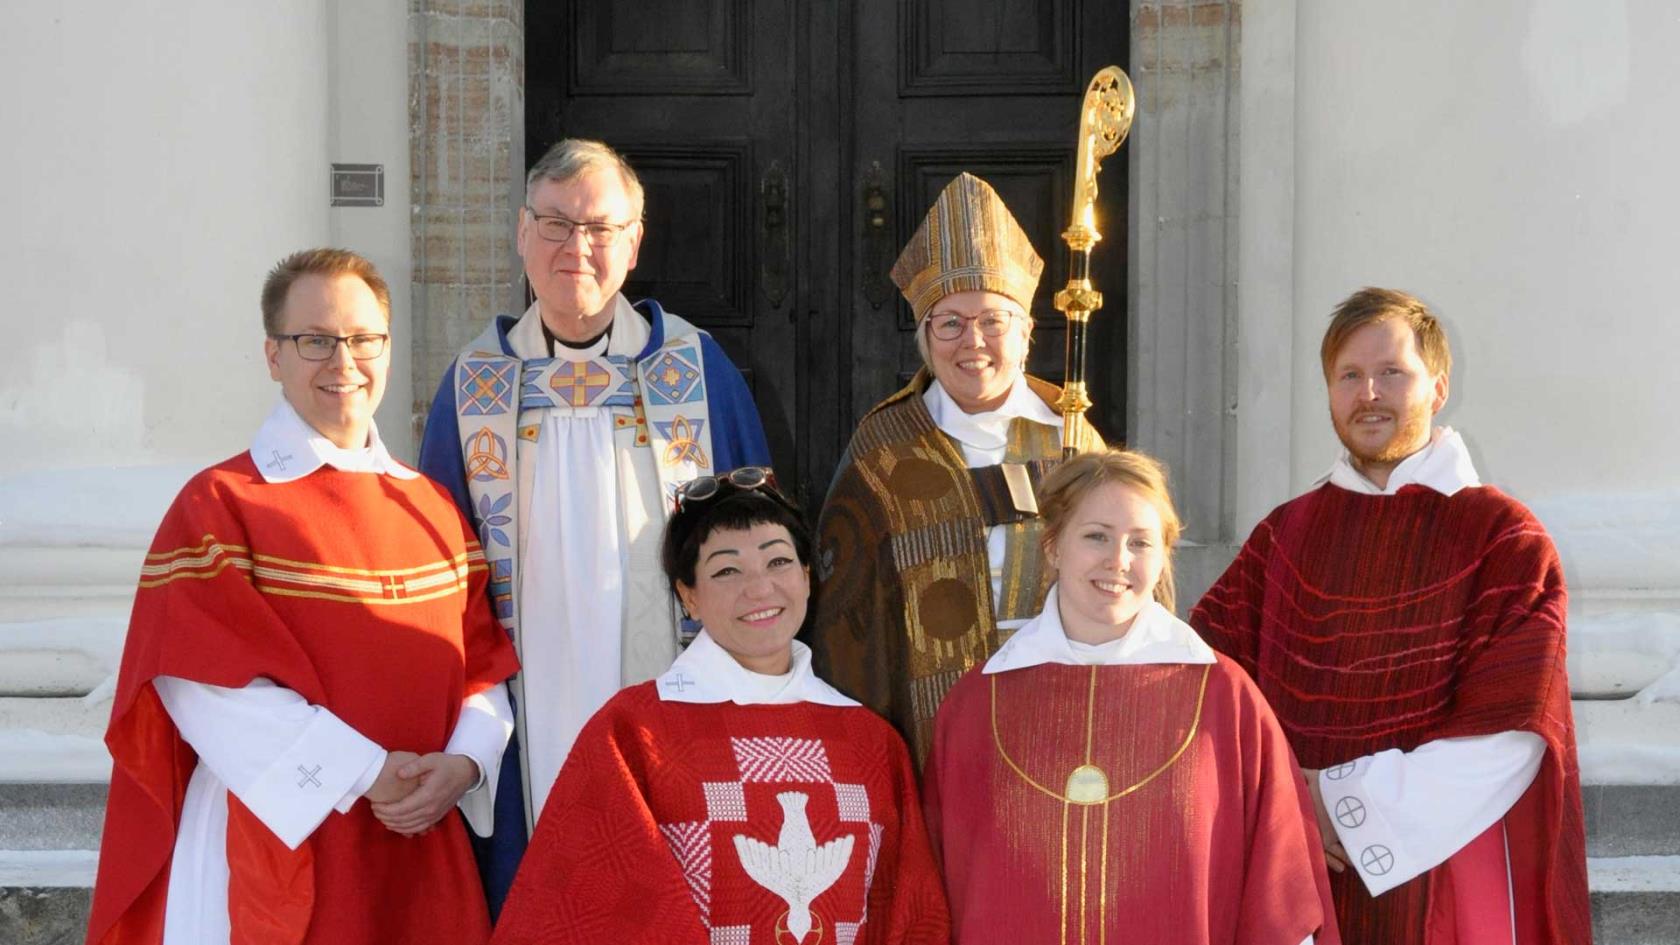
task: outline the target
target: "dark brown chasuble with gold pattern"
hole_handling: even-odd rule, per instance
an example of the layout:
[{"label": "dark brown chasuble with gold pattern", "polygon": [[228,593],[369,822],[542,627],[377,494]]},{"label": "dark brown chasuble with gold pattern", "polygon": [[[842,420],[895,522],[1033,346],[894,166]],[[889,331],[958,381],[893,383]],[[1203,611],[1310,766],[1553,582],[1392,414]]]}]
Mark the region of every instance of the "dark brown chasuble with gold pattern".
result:
[{"label": "dark brown chasuble with gold pattern", "polygon": [[[1020,493],[1027,482],[1035,493],[1038,480],[1062,458],[1057,428],[1018,418],[1010,424],[1004,465],[969,470],[959,444],[938,429],[922,397],[932,380],[924,369],[904,388],[875,407],[859,424],[828,494],[819,523],[817,614],[810,633],[817,674],[892,722],[905,737],[919,770],[930,748],[932,719],[945,694],[963,672],[989,657],[1002,642],[998,620],[1027,619],[1038,613],[1050,582],[1042,567],[1040,519],[1020,506],[1037,507]],[[1007,527],[1002,600],[993,600],[986,530],[995,524]],[[1050,405],[1061,395],[1058,386],[1027,376],[1030,390]],[[1083,450],[1102,448],[1101,437],[1083,420],[1075,443]]]}]

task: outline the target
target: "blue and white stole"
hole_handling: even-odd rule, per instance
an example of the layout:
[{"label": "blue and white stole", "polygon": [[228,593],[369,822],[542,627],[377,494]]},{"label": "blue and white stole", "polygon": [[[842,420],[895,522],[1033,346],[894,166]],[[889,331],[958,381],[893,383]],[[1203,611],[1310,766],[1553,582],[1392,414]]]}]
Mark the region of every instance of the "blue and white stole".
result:
[{"label": "blue and white stole", "polygon": [[[522,553],[520,491],[530,489],[530,470],[520,468],[518,442],[536,440],[543,410],[611,409],[617,429],[635,429],[635,445],[651,450],[665,503],[670,503],[678,487],[691,478],[714,473],[704,361],[698,328],[646,301],[655,324],[649,343],[637,357],[603,354],[585,362],[548,358],[521,359],[509,352],[493,322],[455,362],[456,412],[468,492],[490,570],[490,596],[497,617],[518,644],[519,559]],[[629,309],[621,295],[614,304]]]}]

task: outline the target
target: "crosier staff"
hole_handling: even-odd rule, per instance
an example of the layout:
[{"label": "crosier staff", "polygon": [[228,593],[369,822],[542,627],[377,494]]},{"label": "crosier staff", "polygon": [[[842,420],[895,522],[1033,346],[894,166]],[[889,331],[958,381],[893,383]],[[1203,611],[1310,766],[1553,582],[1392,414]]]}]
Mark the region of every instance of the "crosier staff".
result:
[{"label": "crosier staff", "polygon": [[1068,283],[1054,298],[1054,305],[1067,319],[1065,370],[1063,392],[1056,405],[1063,415],[1064,459],[1078,452],[1077,431],[1080,418],[1091,405],[1085,378],[1085,341],[1089,317],[1102,306],[1102,294],[1093,287],[1090,277],[1090,258],[1095,243],[1102,238],[1096,227],[1094,206],[1097,194],[1097,175],[1101,160],[1117,150],[1128,134],[1135,112],[1133,88],[1126,74],[1114,65],[1099,70],[1089,84],[1083,99],[1071,222],[1062,235],[1071,251]]}]

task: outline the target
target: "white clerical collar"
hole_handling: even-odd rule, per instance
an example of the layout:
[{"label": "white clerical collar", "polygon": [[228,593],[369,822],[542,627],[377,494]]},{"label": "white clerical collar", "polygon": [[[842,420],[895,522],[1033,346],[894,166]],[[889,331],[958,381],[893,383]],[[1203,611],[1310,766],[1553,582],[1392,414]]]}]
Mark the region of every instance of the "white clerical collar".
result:
[{"label": "white clerical collar", "polygon": [[1445,496],[1451,496],[1462,489],[1481,486],[1481,482],[1468,450],[1461,436],[1449,427],[1438,427],[1433,430],[1429,444],[1406,458],[1390,473],[1385,487],[1378,487],[1355,468],[1347,451],[1343,452],[1327,474],[1316,482],[1315,487],[1328,482],[1348,491],[1370,495],[1393,495],[1403,486],[1415,484],[1427,487]]},{"label": "white clerical collar", "polygon": [[[601,351],[593,347],[587,351],[573,351],[562,346],[558,352],[551,350],[544,332],[538,303],[533,302],[508,333],[509,344],[516,356],[526,360],[556,356],[571,360],[586,360],[601,355]],[[651,327],[620,292],[615,294],[609,304],[613,309],[613,316],[603,353],[634,358],[645,348],[651,335]]]},{"label": "white clerical collar", "polygon": [[745,705],[809,702],[833,706],[851,707],[860,705],[816,677],[811,668],[811,650],[802,643],[793,640],[791,667],[788,673],[778,676],[759,674],[745,668],[702,629],[690,645],[657,680],[656,687],[661,701],[709,704],[727,702]]},{"label": "white clerical collar", "polygon": [[1214,652],[1190,627],[1157,602],[1151,601],[1137,614],[1131,627],[1119,640],[1099,645],[1076,645],[1067,638],[1059,613],[1058,588],[1052,585],[1041,613],[1019,629],[985,664],[983,673],[993,674],[1050,663],[1077,665],[1206,664],[1216,662]]},{"label": "white clerical collar", "polygon": [[397,462],[389,453],[379,436],[376,424],[370,419],[367,447],[341,449],[309,425],[283,396],[258,431],[249,452],[260,473],[267,483],[284,483],[300,479],[327,464],[340,471],[388,474],[400,479],[415,479],[420,473]]},{"label": "white clerical collar", "polygon": [[1017,376],[1006,399],[996,410],[972,414],[964,412],[935,379],[922,396],[932,419],[941,430],[965,446],[977,450],[997,450],[1006,448],[1009,422],[1018,416],[1043,424],[1059,426],[1063,419],[1030,389],[1023,374]]}]

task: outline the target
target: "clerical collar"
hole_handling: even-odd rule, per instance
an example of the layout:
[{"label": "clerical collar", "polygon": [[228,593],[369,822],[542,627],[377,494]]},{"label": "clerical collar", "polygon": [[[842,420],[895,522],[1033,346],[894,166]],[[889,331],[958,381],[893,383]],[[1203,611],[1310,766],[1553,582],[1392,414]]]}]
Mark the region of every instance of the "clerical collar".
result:
[{"label": "clerical collar", "polygon": [[610,320],[607,327],[591,338],[581,342],[574,342],[561,338],[550,330],[545,322],[543,324],[543,332],[551,350],[558,353],[563,350],[569,350],[591,358],[605,352],[612,327]]},{"label": "clerical collar", "polygon": [[347,449],[338,447],[304,421],[290,403],[282,397],[258,431],[249,452],[260,473],[267,483],[286,483],[302,478],[327,465],[341,471],[386,474],[402,479],[415,479],[420,473],[397,462],[389,453],[378,433],[376,425],[370,419],[368,443],[366,447]]},{"label": "clerical collar", "polygon": [[1006,449],[1010,421],[1019,416],[1042,424],[1059,426],[1062,418],[1030,389],[1023,374],[1018,374],[1003,404],[997,410],[971,414],[964,412],[935,379],[922,395],[930,415],[940,429],[966,447],[983,451]]},{"label": "clerical collar", "polygon": [[983,674],[993,674],[1051,663],[1070,665],[1211,664],[1216,659],[1212,650],[1190,627],[1157,602],[1151,601],[1136,616],[1130,629],[1118,641],[1094,646],[1078,646],[1068,639],[1060,616],[1058,586],[1051,586],[1041,613],[1019,629],[985,664]]},{"label": "clerical collar", "polygon": [[[589,360],[595,355],[579,352],[564,345],[557,346],[551,343],[540,314],[539,303],[533,302],[506,335],[506,341],[513,355],[523,360],[558,357],[568,360]],[[652,330],[648,321],[618,292],[609,304],[614,313],[605,337],[604,354],[634,358],[648,345]],[[596,338],[595,345],[601,345],[602,339]]]},{"label": "clerical collar", "polygon": [[1327,482],[1348,491],[1369,495],[1393,495],[1406,485],[1422,485],[1445,496],[1451,496],[1465,488],[1478,487],[1482,484],[1463,438],[1448,426],[1433,429],[1429,444],[1406,458],[1389,474],[1386,486],[1379,488],[1353,466],[1349,453],[1345,449],[1327,474],[1315,482],[1315,487]]},{"label": "clerical collar", "polygon": [[731,702],[739,705],[813,703],[834,706],[850,707],[860,705],[817,677],[811,669],[811,650],[802,643],[793,640],[790,672],[779,676],[760,675],[745,668],[702,629],[691,644],[655,682],[661,701],[708,704]]}]

